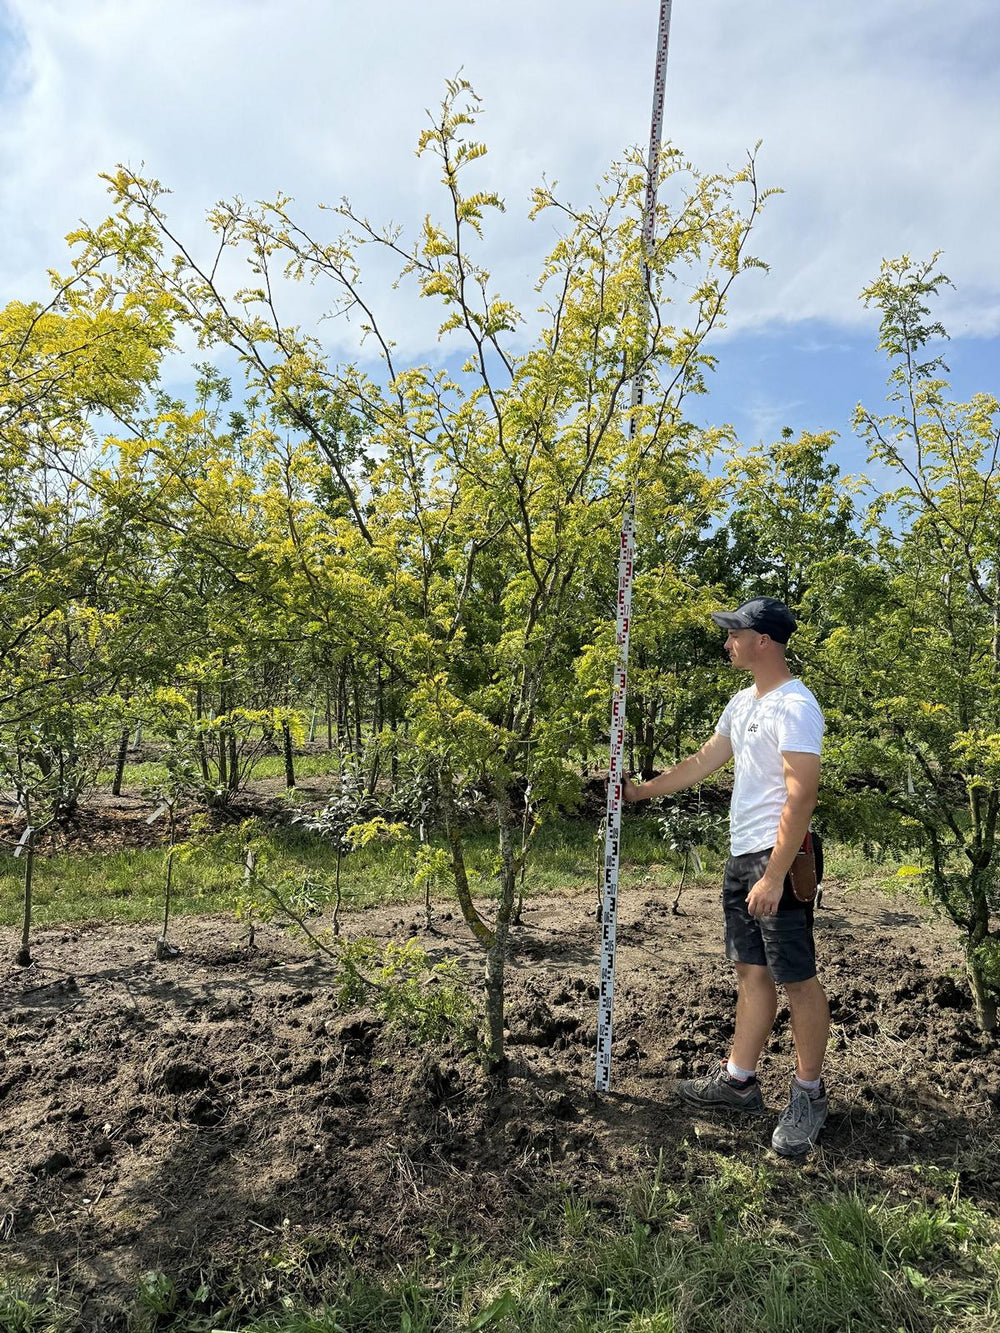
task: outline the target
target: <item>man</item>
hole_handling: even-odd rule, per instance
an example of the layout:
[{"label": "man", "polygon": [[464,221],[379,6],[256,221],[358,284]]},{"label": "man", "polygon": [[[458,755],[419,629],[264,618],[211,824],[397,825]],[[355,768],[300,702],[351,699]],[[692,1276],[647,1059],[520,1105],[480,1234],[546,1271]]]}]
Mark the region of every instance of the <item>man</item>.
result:
[{"label": "man", "polygon": [[757,1076],[757,1063],[775,1022],[778,984],[784,988],[790,1011],[797,1064],[789,1099],[774,1132],[771,1145],[781,1156],[804,1156],[814,1144],[827,1116],[827,1097],[821,1073],[829,1032],[828,1000],[816,976],[812,905],[797,901],[786,876],[806,834],[817,797],[824,720],[815,696],[789,672],[785,647],[797,624],[785,604],[771,597],[756,597],[732,612],[713,613],[713,620],[728,632],[724,647],[734,668],[751,672],[754,684],[736,694],[726,707],[711,738],[698,752],[640,787],[625,778],[624,800],[636,801],[677,792],[698,782],[736,758],[730,814],[730,850],[723,890],[727,958],[735,963],[738,984],[735,1035],[728,1061],[711,1075],[682,1082],[677,1090],[684,1100],[701,1108],[761,1114],[765,1108]]}]

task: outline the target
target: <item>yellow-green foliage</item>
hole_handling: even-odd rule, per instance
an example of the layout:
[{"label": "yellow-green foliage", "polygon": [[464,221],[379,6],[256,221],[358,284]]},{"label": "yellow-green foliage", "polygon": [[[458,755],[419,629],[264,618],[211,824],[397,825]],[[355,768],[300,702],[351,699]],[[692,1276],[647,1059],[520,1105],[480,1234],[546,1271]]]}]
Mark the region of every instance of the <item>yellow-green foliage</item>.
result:
[{"label": "yellow-green foliage", "polygon": [[452,958],[433,963],[416,939],[402,943],[391,942],[384,946],[371,939],[360,939],[338,947],[341,970],[337,986],[338,1003],[346,1010],[364,1004],[373,1008],[389,1022],[408,1031],[418,1040],[439,1039],[450,1031],[470,1040],[474,1035],[474,1011],[458,961]]}]

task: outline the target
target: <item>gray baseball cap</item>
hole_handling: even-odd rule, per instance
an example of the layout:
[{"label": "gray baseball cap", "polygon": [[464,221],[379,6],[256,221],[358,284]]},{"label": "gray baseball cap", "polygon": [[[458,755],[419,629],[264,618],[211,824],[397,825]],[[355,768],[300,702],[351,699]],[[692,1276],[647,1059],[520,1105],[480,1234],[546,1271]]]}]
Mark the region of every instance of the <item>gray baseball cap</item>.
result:
[{"label": "gray baseball cap", "polygon": [[712,620],[723,629],[730,630],[750,629],[762,634],[766,634],[775,641],[786,644],[798,624],[786,605],[780,600],[769,597],[757,597],[746,602],[732,612],[711,612]]}]

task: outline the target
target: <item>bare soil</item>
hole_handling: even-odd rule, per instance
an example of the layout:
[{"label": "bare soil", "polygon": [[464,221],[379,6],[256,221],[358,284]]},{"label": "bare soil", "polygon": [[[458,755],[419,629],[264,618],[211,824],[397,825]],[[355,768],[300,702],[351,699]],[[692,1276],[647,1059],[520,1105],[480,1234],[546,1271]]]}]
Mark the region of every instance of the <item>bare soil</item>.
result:
[{"label": "bare soil", "polygon": [[[592,893],[531,899],[514,943],[509,976],[509,1080],[491,1086],[459,1040],[422,1048],[369,1012],[339,1013],[332,988],[333,964],[276,926],[262,930],[249,954],[227,918],[179,918],[172,935],[184,952],[166,963],[151,959],[156,928],[95,923],[38,933],[31,970],[14,967],[15,931],[0,931],[0,1238],[8,1260],[73,1292],[82,1305],[80,1328],[119,1328],[138,1273],[155,1268],[196,1283],[199,1272],[238,1289],[260,1272],[264,1255],[305,1245],[313,1265],[345,1257],[380,1268],[426,1251],[428,1234],[503,1241],[567,1187],[599,1207],[660,1158],[665,1179],[681,1182],[713,1172],[721,1155],[750,1161],[767,1154],[772,1121],[702,1120],[675,1099],[675,1080],[710,1068],[730,1038],[735,988],[721,949],[717,890],[698,885],[685,892],[682,917],[670,914],[670,896],[641,884],[621,894],[612,1095],[593,1092],[599,938]],[[830,885],[816,935],[835,1025],[827,1073],[832,1111],[820,1145],[805,1168],[772,1160],[794,1191],[869,1181],[900,1199],[943,1188],[937,1167],[982,1205],[1000,1210],[1000,1053],[994,1039],[977,1032],[953,934],[910,903]],[[412,906],[370,909],[345,917],[345,935],[401,940],[415,935],[432,955],[461,957],[475,985],[482,959],[457,913],[441,904],[432,934]],[[784,1101],[790,1068],[788,1017],[783,1009],[761,1069],[766,1098],[775,1112]]]},{"label": "bare soil", "polygon": [[[57,825],[52,825],[36,840],[39,853],[105,854],[132,848],[149,848],[165,845],[169,837],[168,821],[164,817],[148,822],[161,803],[138,788],[127,788],[118,796],[112,795],[109,787],[87,790],[73,815]],[[283,778],[261,778],[248,783],[228,805],[206,812],[213,827],[221,827],[254,816],[288,819],[289,807],[281,798],[287,789]],[[296,790],[297,804],[308,810],[322,804],[338,786],[336,774],[311,776],[299,782]],[[16,847],[26,823],[10,794],[0,794],[0,846]],[[192,816],[206,813],[204,806],[178,804],[176,819],[177,837],[186,837]]]}]

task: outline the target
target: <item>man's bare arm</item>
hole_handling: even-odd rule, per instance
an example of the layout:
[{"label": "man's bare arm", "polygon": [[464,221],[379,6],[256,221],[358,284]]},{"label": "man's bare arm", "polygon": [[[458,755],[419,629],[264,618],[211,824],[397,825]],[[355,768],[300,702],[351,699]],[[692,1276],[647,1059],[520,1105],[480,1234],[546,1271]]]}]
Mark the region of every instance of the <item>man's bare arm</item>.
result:
[{"label": "man's bare arm", "polygon": [[804,752],[782,752],[783,772],[787,795],[781,816],[777,838],[768,863],[766,876],[781,884],[804,840],[813,811],[817,803],[820,771],[820,756]]},{"label": "man's bare arm", "polygon": [[624,783],[624,798],[626,802],[634,802],[674,793],[694,785],[722,767],[732,758],[733,752],[731,743],[728,737],[715,733],[696,753],[647,782],[637,785],[626,777]]},{"label": "man's bare arm", "polygon": [[782,752],[783,772],[787,795],[780,819],[776,842],[762,877],[751,889],[747,899],[747,910],[754,916],[773,914],[780,900],[786,875],[804,839],[818,796],[820,756],[805,752]]}]

